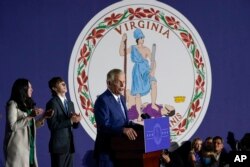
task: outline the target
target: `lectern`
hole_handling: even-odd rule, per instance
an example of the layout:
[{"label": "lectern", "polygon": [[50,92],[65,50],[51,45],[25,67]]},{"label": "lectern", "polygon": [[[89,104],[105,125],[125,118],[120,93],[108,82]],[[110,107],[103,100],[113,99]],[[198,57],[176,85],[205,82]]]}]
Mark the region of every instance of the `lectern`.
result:
[{"label": "lectern", "polygon": [[[136,140],[132,141],[128,139],[125,135],[120,136],[116,136],[112,138],[112,144],[111,142],[114,159],[114,163],[115,167],[159,167],[159,162],[161,154],[161,150],[166,148],[167,147],[164,148],[158,147],[157,150],[146,153],[145,148],[147,140],[146,138],[150,137],[150,134],[146,133],[145,126],[140,125],[133,126],[133,127],[136,131],[138,136]],[[159,123],[156,123],[156,129],[158,129],[158,130],[154,130],[155,128],[153,127],[152,126],[152,130],[148,130],[154,135],[158,135],[162,136],[161,130],[161,126],[159,130]],[[155,126],[151,123],[154,122],[152,123],[159,121],[156,119],[151,119],[146,121],[150,123],[149,125]],[[169,125],[168,127],[169,122],[164,122],[166,123],[168,128],[168,133],[169,131]],[[168,138],[167,144],[169,145],[169,140]],[[166,128],[165,127],[164,132],[165,133],[166,132]],[[164,140],[160,142],[165,142]],[[169,139],[169,135],[167,136]],[[144,124],[146,123],[145,121]],[[166,138],[166,133],[165,136]]]}]

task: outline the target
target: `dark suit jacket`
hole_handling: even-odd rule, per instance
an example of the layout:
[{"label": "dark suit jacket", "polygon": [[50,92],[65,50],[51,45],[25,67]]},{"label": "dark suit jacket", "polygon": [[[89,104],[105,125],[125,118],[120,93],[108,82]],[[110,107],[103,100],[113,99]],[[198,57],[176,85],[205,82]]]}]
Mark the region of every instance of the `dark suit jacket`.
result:
[{"label": "dark suit jacket", "polygon": [[73,103],[69,100],[68,101],[68,113],[65,109],[63,104],[58,96],[53,96],[47,104],[46,106],[46,110],[51,109],[55,110],[53,116],[49,119],[47,119],[48,126],[50,130],[51,134],[50,140],[49,143],[49,149],[50,153],[59,153],[63,154],[68,153],[72,153],[75,151],[74,146],[73,136],[72,132],[71,127],[76,128],[78,127],[78,123],[76,124],[75,122],[72,126],[70,119],[70,114],[71,112],[75,112]]},{"label": "dark suit jacket", "polygon": [[223,149],[220,155],[219,162],[219,167],[223,167],[227,164],[229,164],[229,155],[225,149]]},{"label": "dark suit jacket", "polygon": [[110,156],[107,158],[110,158],[111,152],[111,137],[114,135],[121,135],[124,127],[128,126],[129,122],[128,121],[127,110],[124,96],[121,96],[121,100],[126,114],[126,118],[125,118],[122,110],[120,105],[109,90],[106,90],[105,92],[98,97],[95,103],[94,108],[94,113],[97,126],[97,135],[96,139],[95,144],[94,154],[96,158],[101,154],[106,154]]},{"label": "dark suit jacket", "polygon": [[181,157],[177,152],[169,152],[169,156],[171,161],[169,163],[163,162],[165,161],[161,159],[161,165],[164,167],[184,167],[184,163],[182,158]]}]

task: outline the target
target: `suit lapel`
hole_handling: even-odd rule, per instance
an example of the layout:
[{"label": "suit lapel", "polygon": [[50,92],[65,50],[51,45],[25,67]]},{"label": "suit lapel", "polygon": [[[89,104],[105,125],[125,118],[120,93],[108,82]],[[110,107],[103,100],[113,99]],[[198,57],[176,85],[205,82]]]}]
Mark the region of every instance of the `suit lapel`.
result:
[{"label": "suit lapel", "polygon": [[126,106],[125,108],[123,100],[121,100],[125,111],[126,118],[124,116],[123,112],[120,105],[115,98],[112,93],[108,90],[107,90],[109,93],[108,92],[109,96],[110,102],[112,105],[113,106],[114,106],[116,111],[117,111],[119,112],[115,112],[120,115],[120,117],[124,118],[124,119],[127,119]]}]

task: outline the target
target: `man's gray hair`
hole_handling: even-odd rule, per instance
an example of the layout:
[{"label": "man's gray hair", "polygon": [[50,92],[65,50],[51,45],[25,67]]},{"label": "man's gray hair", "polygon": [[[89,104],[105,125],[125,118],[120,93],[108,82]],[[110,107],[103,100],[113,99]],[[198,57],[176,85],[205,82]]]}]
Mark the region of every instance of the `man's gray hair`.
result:
[{"label": "man's gray hair", "polygon": [[110,70],[107,74],[107,80],[106,80],[108,85],[108,83],[113,83],[115,79],[115,77],[121,74],[122,73],[124,72],[120,69],[114,69]]}]

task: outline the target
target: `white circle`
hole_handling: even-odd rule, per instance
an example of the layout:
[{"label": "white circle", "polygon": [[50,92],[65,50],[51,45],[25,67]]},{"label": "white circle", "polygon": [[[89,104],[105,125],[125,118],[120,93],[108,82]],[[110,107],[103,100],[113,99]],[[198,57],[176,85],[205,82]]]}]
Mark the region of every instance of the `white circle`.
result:
[{"label": "white circle", "polygon": [[[72,52],[70,60],[68,76],[69,90],[71,99],[75,104],[75,109],[82,113],[84,119],[81,120],[81,124],[93,140],[95,140],[96,134],[96,128],[93,123],[93,112],[87,111],[82,107],[82,102],[80,98],[84,94],[91,104],[90,108],[93,108],[93,104],[97,96],[101,94],[106,88],[106,73],[113,68],[121,68],[123,65],[123,60],[119,55],[119,47],[121,39],[121,35],[114,29],[120,26],[131,26],[131,22],[138,25],[140,21],[144,21],[144,28],[141,29],[145,35],[145,45],[151,47],[154,42],[157,46],[156,54],[157,66],[157,71],[156,75],[158,90],[157,102],[160,104],[174,104],[175,109],[178,114],[174,115],[177,117],[170,118],[171,134],[172,141],[179,143],[189,139],[196,131],[204,118],[210,99],[212,80],[209,58],[205,47],[203,41],[194,27],[183,15],[173,8],[163,3],[156,1],[146,1],[140,0],[136,1],[130,0],[126,0],[111,5],[99,12],[96,16],[92,18],[79,35]],[[152,9],[161,11],[158,15],[173,17],[180,25],[183,29],[183,33],[191,34],[195,47],[194,51],[199,51],[199,57],[204,65],[203,71],[198,71],[202,68],[195,67],[194,62],[196,56],[192,51],[192,44],[188,47],[180,34],[182,31],[169,28],[171,36],[167,39],[161,33],[148,29],[147,26],[152,24],[157,24],[157,21],[150,18],[138,18],[134,17],[133,20],[126,19],[115,27],[110,27],[104,30],[104,36],[96,39],[96,43],[87,39],[92,33],[94,29],[99,26],[105,25],[104,19],[114,14],[119,14],[124,12],[129,9],[138,9],[139,7],[150,10]],[[87,65],[83,67],[88,80],[85,84],[89,91],[83,93],[79,92],[79,86],[77,78],[79,75],[79,63],[78,61],[81,49],[88,44],[90,44],[91,52]],[[196,84],[199,75],[203,77],[205,85],[202,86],[204,92],[201,90],[203,97],[198,97],[198,101],[195,97],[196,94],[195,89],[200,89]],[[133,37],[133,28],[122,31],[127,33],[129,46],[136,43]],[[128,61],[127,72],[128,75],[127,88],[131,87],[131,70],[134,64]],[[194,112],[196,117],[191,119],[189,115],[192,109],[191,105],[195,105],[199,103],[200,111]],[[174,102],[174,97],[185,95],[185,101],[179,104]],[[164,25],[161,32],[167,31],[167,27],[163,22],[159,22],[159,26]],[[142,97],[142,101],[150,101],[150,95]],[[184,131],[177,134],[174,130],[181,127]],[[172,124],[175,120],[176,124]],[[175,132],[175,137],[172,133]],[[183,123],[184,127],[181,126]]]}]

